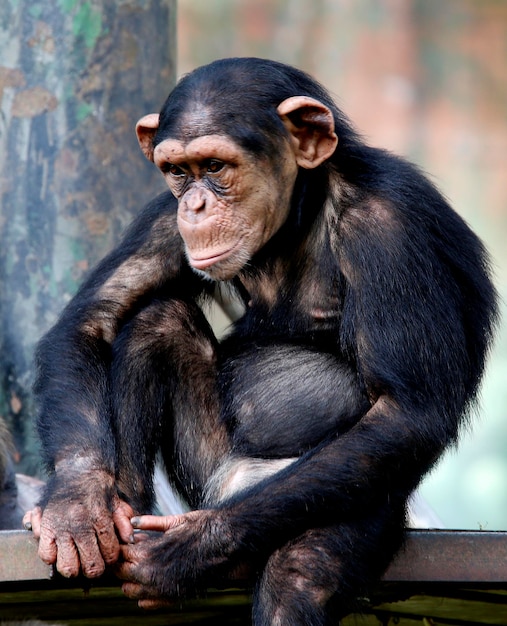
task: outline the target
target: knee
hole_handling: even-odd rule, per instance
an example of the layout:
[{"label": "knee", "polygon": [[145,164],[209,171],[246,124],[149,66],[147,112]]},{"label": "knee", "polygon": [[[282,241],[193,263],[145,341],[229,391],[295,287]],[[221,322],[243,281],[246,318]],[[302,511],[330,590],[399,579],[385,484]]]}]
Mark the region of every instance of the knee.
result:
[{"label": "knee", "polygon": [[150,302],[137,313],[130,323],[130,326],[138,332],[149,332],[150,336],[157,336],[161,337],[182,332],[193,332],[204,327],[203,315],[201,310],[195,303],[177,299],[163,300],[155,299]]},{"label": "knee", "polygon": [[326,623],[328,602],[336,592],[337,587],[338,565],[336,561],[332,561],[325,552],[317,554],[311,547],[297,545],[283,547],[271,556],[266,566],[259,584],[254,605],[254,623],[260,625],[280,626],[310,624],[318,626]]},{"label": "knee", "polygon": [[296,544],[292,546],[286,546],[275,553],[268,562],[266,569],[266,575],[271,581],[273,587],[277,586],[289,590],[291,594],[307,597],[315,605],[324,606],[335,591],[339,574],[339,561],[336,556],[332,557],[321,546],[315,547]]},{"label": "knee", "polygon": [[137,355],[145,353],[154,354],[171,351],[182,351],[197,352],[201,358],[207,361],[214,361],[216,341],[210,326],[200,308],[194,302],[176,299],[164,300],[155,299],[140,310],[125,326],[118,335],[115,347],[122,352],[128,353],[132,351]]}]

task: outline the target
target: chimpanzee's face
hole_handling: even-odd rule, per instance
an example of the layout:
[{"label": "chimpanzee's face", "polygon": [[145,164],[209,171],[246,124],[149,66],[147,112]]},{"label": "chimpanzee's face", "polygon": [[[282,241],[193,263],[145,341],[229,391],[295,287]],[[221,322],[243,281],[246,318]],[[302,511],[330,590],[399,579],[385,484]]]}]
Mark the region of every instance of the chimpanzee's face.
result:
[{"label": "chimpanzee's face", "polygon": [[162,172],[169,187],[179,202],[178,213],[178,226],[186,247],[189,263],[195,270],[204,272],[211,277],[218,280],[230,279],[238,273],[252,257],[273,235],[287,218],[298,167],[294,153],[288,142],[281,148],[276,169],[268,160],[249,153],[227,136],[217,134],[197,137],[187,142],[176,139],[165,139],[154,148],[153,160]]}]

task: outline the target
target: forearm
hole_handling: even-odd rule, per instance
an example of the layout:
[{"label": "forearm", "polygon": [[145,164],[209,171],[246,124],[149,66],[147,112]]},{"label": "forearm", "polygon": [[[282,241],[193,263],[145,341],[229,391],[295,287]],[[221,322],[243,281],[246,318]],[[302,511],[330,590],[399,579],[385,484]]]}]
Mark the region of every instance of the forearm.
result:
[{"label": "forearm", "polygon": [[73,458],[78,465],[83,459],[114,474],[115,449],[108,404],[109,399],[108,380],[108,364],[110,349],[105,343],[75,330],[64,332],[65,322],[61,322],[46,335],[39,345],[36,358],[37,370],[35,393],[38,404],[37,427],[41,442],[44,459],[50,470],[54,469],[61,462],[70,462]]},{"label": "forearm", "polygon": [[221,507],[219,512],[229,527],[238,531],[236,549],[262,553],[271,551],[291,538],[298,536],[310,528],[360,518],[387,504],[395,508],[402,506],[423,475],[431,466],[445,444],[438,436],[427,439],[417,430],[417,420],[414,416],[405,420],[400,412],[395,417],[382,414],[378,409],[372,415],[366,416],[346,434],[320,446],[271,478],[244,492]]},{"label": "forearm", "polygon": [[139,301],[165,284],[177,280],[177,269],[167,267],[166,254],[161,245],[153,251],[151,229],[163,207],[153,213],[148,206],[146,222],[132,233],[127,233],[122,243],[105,258],[91,273],[71,302],[66,307],[57,323],[40,341],[36,355],[36,376],[35,392],[39,407],[38,427],[46,460],[51,468],[60,460],[75,456],[96,456],[99,464],[114,471],[115,457],[110,409],[111,397],[111,378],[110,373],[113,345],[121,329],[137,309]]}]

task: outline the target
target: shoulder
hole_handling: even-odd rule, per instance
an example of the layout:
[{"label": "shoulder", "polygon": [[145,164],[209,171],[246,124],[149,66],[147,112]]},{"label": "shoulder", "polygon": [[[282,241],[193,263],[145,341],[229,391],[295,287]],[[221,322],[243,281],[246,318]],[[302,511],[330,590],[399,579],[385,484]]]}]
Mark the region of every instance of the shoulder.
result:
[{"label": "shoulder", "polygon": [[177,201],[169,190],[156,197],[147,204],[144,207],[135,218],[125,232],[123,239],[122,245],[132,246],[135,248],[141,248],[148,244],[168,238],[174,244],[176,240],[180,239],[179,232],[177,226],[177,209],[178,205]]}]

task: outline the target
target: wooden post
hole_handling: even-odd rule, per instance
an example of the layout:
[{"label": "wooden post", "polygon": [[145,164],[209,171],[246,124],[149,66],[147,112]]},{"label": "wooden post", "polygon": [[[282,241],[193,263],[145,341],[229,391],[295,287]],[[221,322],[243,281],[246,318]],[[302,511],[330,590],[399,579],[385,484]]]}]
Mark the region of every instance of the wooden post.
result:
[{"label": "wooden post", "polygon": [[164,186],[142,155],[135,140],[134,124],[143,114],[159,110],[175,79],[175,0],[130,0],[124,3],[101,0],[3,0],[0,4],[0,412],[8,421],[22,456],[20,470],[33,474],[38,468],[38,456],[32,433],[33,409],[31,394],[33,349],[37,340],[50,327],[91,266],[112,247],[124,227],[145,202]]}]

